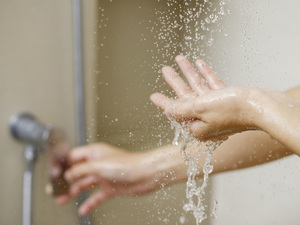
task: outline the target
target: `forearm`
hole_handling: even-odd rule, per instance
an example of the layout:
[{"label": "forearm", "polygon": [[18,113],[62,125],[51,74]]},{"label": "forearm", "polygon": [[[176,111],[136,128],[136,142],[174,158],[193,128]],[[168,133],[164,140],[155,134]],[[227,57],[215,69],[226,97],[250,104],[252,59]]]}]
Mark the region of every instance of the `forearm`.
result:
[{"label": "forearm", "polygon": [[[286,146],[291,151],[299,156],[300,156],[300,120],[296,117],[300,117],[300,106],[298,110],[297,108],[297,115],[296,112],[290,113],[285,113],[286,117],[282,116],[280,112],[279,114],[274,117],[276,122],[272,123],[266,124],[264,129],[274,138]],[[292,119],[290,118],[293,118],[292,122],[286,118]]]},{"label": "forearm", "polygon": [[262,131],[247,131],[242,133],[233,135],[226,141],[221,144],[215,151],[213,155],[213,162],[214,168],[213,173],[218,173],[233,170],[245,168],[254,166],[275,160],[286,156],[291,154],[287,147],[274,139],[268,134]]},{"label": "forearm", "polygon": [[[274,123],[274,119],[269,121],[276,125],[271,125],[266,123],[262,127],[259,123],[259,128],[264,131],[254,130],[256,131],[247,131],[230,136],[228,140],[224,142],[217,148],[213,154],[213,164],[214,168],[213,173],[217,173],[254,166],[278,159],[289,155],[294,152],[299,155],[298,149],[300,145],[298,136],[300,132],[296,130],[300,125],[300,113],[297,107],[297,101],[300,101],[300,87],[288,90],[285,94],[295,100],[296,105],[285,111],[286,115],[274,114],[283,122]],[[180,151],[180,147],[169,145],[142,154],[145,154],[140,162],[141,168],[146,168],[147,174],[149,178],[165,184],[170,184],[182,181],[187,178],[187,166],[184,161]],[[200,178],[202,174],[201,166],[204,162],[204,155],[199,160]],[[246,112],[255,119],[261,116],[259,111],[257,114],[251,112]],[[287,118],[294,122],[288,123],[281,118]],[[265,118],[275,118],[269,115],[265,115]],[[288,130],[283,126],[288,126]],[[275,109],[270,111],[276,112]],[[294,135],[289,134],[294,132]],[[196,149],[191,151],[197,151]]]},{"label": "forearm", "polygon": [[168,185],[186,180],[186,176],[187,166],[184,161],[182,154],[181,156],[180,146],[174,146],[170,144],[170,145],[163,146],[159,148],[151,150],[152,151],[142,153],[141,157],[140,166],[141,170],[140,170],[140,176],[150,180],[155,183],[159,183],[159,185]]},{"label": "forearm", "polygon": [[[249,167],[264,163],[284,157],[293,153],[299,154],[300,140],[298,127],[300,127],[300,112],[298,107],[300,99],[300,86],[298,86],[285,92],[286,97],[279,93],[277,94],[281,96],[273,96],[277,103],[277,109],[267,105],[271,103],[269,99],[265,101],[266,103],[263,107],[254,109],[257,112],[248,114],[253,116],[259,128],[265,131],[248,131],[238,134],[233,135],[226,141],[215,151],[213,160],[214,168],[214,173]],[[267,111],[259,110],[266,107]],[[261,95],[258,95],[261,102]],[[278,100],[281,98],[285,98],[280,101]],[[257,120],[260,116],[262,119]]]},{"label": "forearm", "polygon": [[[300,140],[298,127],[300,127],[300,113],[297,102],[300,101],[300,86],[298,86],[285,92],[286,96],[282,96],[279,92],[280,97],[287,98],[292,98],[287,101],[284,100],[278,103],[279,96],[276,98],[277,104],[281,103],[282,105],[277,105],[277,109],[266,107],[270,110],[265,112],[251,113],[255,116],[255,120],[261,116],[263,116],[262,122],[258,123],[259,128],[265,131],[248,131],[238,134],[233,135],[216,150],[213,157],[214,173],[222,172],[230,170],[245,168],[261,164],[284,157],[293,153],[299,154]],[[294,107],[291,107],[292,102]],[[269,105],[265,104],[264,107]]]},{"label": "forearm", "polygon": [[[281,158],[291,154],[287,147],[272,138],[266,133],[262,131],[247,131],[242,133],[233,135],[216,149],[213,154],[213,164],[214,168],[213,173],[218,173],[255,166]],[[152,182],[167,185],[184,181],[187,179],[187,166],[180,151],[180,146],[178,147],[172,145],[168,145],[157,149],[144,153],[140,162],[141,171],[147,179],[152,180]],[[199,177],[203,177],[202,166],[205,160],[205,153],[199,159]],[[199,149],[190,149],[188,154],[194,154]]]},{"label": "forearm", "polygon": [[280,142],[284,145],[292,152],[300,156],[300,103],[299,105],[300,97],[300,87],[295,88],[291,89],[284,94],[274,92],[270,94],[270,92],[266,90],[267,94],[263,93],[261,99],[257,100],[258,104],[263,105],[262,110],[256,114],[257,116],[255,120],[255,125],[269,134],[275,139]]}]

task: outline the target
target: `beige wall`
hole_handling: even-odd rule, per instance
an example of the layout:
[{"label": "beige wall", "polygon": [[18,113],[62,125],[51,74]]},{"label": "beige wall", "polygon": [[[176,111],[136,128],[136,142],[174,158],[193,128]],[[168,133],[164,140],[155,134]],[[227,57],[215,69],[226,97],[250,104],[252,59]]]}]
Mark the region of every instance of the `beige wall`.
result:
[{"label": "beige wall", "polygon": [[[225,17],[222,24],[223,29],[227,36],[220,37],[215,41],[216,49],[223,49],[213,54],[213,64],[216,70],[225,80],[228,85],[248,85],[275,89],[283,91],[300,84],[299,66],[300,52],[300,28],[299,24],[300,16],[298,12],[300,5],[299,1],[288,0],[284,1],[277,0],[267,1],[253,0],[255,1],[227,1],[232,14]],[[284,224],[295,225],[299,224],[300,182],[299,157],[293,156],[286,159],[257,167],[215,176],[213,180],[213,191],[212,198],[218,201],[217,213],[218,217],[212,224],[217,225],[241,224],[245,225],[260,224]]]},{"label": "beige wall", "polygon": [[[72,54],[72,8],[71,1],[48,1],[30,0],[26,1],[4,0],[0,2],[0,98],[0,150],[1,154],[0,163],[1,172],[0,195],[1,206],[0,211],[0,224],[21,224],[22,208],[22,184],[24,165],[23,155],[24,145],[13,140],[10,136],[8,122],[11,115],[24,111],[32,113],[42,122],[49,123],[62,128],[68,133],[72,144],[74,144],[74,102]],[[44,190],[47,179],[45,155],[40,154],[36,167],[34,190],[34,224],[77,224],[77,218],[75,212],[75,204],[71,204],[65,207],[57,207],[51,197],[45,195]]]},{"label": "beige wall", "polygon": [[[96,88],[98,91],[92,100],[96,106],[97,114],[96,132],[98,136],[96,140],[104,140],[117,144],[126,145],[131,148],[140,149],[141,145],[145,148],[150,148],[157,143],[158,138],[151,136],[162,134],[162,130],[155,129],[163,123],[166,125],[166,120],[162,117],[162,122],[153,116],[159,111],[150,103],[149,99],[150,95],[154,90],[158,91],[166,87],[160,74],[153,67],[154,64],[162,60],[162,56],[151,53],[148,50],[156,51],[154,42],[159,41],[153,37],[158,28],[152,32],[150,31],[156,22],[159,26],[158,16],[154,13],[161,8],[159,7],[165,3],[159,3],[155,1],[148,1],[142,2],[134,0],[123,2],[119,2],[101,1],[99,5],[97,28],[93,31],[97,40],[93,39],[98,58],[94,70],[95,83],[89,89]],[[162,127],[163,131],[169,130],[169,125],[166,129]],[[155,81],[160,77],[158,83]],[[170,62],[171,59],[166,59]]]}]

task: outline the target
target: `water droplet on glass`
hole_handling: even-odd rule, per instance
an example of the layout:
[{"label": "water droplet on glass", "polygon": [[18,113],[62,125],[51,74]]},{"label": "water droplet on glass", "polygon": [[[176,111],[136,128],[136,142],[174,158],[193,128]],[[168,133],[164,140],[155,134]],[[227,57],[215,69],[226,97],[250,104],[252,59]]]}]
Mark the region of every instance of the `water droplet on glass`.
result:
[{"label": "water droplet on glass", "polygon": [[180,216],[179,220],[181,224],[184,224],[186,221],[186,217],[184,216]]}]

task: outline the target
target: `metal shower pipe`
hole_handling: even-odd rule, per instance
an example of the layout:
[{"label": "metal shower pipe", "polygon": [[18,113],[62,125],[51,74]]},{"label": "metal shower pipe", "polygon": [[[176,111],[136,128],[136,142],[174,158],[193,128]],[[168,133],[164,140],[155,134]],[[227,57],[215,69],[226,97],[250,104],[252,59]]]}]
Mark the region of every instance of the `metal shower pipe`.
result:
[{"label": "metal shower pipe", "polygon": [[[74,45],[74,65],[75,85],[76,107],[77,129],[77,145],[85,145],[86,143],[85,115],[84,92],[84,82],[83,75],[84,77],[83,70],[84,67],[83,62],[83,57],[82,34],[82,25],[81,4],[81,0],[73,0],[73,13]],[[89,216],[81,216],[80,219],[81,225],[92,225],[91,220]],[[86,199],[88,195],[87,193],[83,193],[79,198],[79,202],[82,203]]]}]

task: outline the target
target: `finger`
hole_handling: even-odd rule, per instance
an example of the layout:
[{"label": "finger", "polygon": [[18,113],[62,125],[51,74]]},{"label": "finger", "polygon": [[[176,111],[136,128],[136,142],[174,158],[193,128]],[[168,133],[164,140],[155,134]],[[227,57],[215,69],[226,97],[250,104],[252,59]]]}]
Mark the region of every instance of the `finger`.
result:
[{"label": "finger", "polygon": [[184,75],[187,79],[191,87],[197,94],[201,95],[207,92],[209,89],[206,85],[205,79],[204,79],[198,75],[191,63],[183,56],[179,55],[180,56],[176,56],[176,61]]},{"label": "finger", "polygon": [[91,176],[84,177],[80,179],[74,183],[72,185],[70,189],[70,196],[73,197],[77,196],[83,192],[92,188],[97,184],[98,184],[98,177],[94,175],[89,175]]},{"label": "finger", "polygon": [[151,101],[157,106],[163,110],[164,110],[171,107],[171,106],[173,102],[174,101],[170,99],[164,95],[159,93],[155,93],[150,96]]},{"label": "finger", "polygon": [[[74,164],[85,161],[97,158],[98,160],[102,151],[98,151],[99,145],[99,144],[97,145],[90,145],[78,147],[69,152],[68,157],[68,161],[70,164]],[[104,148],[103,146],[100,147]]]},{"label": "finger", "polygon": [[167,67],[163,67],[162,72],[166,81],[170,87],[174,90],[178,97],[182,97],[192,93],[192,91],[191,89],[182,79],[175,71],[175,70],[170,67],[166,66]]},{"label": "finger", "polygon": [[90,148],[87,146],[81,146],[83,147],[78,147],[69,152],[68,157],[68,161],[70,164],[74,164],[76,163],[85,161],[92,157],[90,155],[91,153]]},{"label": "finger", "polygon": [[97,162],[93,161],[89,162],[86,162],[78,164],[77,164],[73,166],[65,172],[64,177],[68,182],[72,182],[84,176],[93,175],[97,174],[99,169],[98,170]]},{"label": "finger", "polygon": [[225,88],[225,85],[217,76],[204,61],[200,60],[196,60],[196,62],[195,63],[198,69],[201,74],[205,79],[206,80],[208,85],[211,89],[216,90],[220,89]]},{"label": "finger", "polygon": [[106,189],[102,189],[97,192],[93,194],[79,207],[78,211],[80,215],[86,215],[100,204],[105,201],[112,197],[114,192],[108,191]]},{"label": "finger", "polygon": [[62,205],[68,202],[72,197],[71,196],[67,194],[68,195],[62,195],[55,198],[55,200],[56,204],[61,205]]}]

